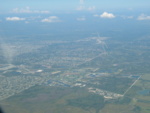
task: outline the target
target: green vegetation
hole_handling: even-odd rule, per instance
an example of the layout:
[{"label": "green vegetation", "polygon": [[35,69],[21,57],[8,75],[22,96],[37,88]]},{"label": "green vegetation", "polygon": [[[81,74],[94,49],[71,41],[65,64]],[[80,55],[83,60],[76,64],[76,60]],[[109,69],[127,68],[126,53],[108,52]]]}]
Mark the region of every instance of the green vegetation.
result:
[{"label": "green vegetation", "polygon": [[95,112],[98,113],[100,109],[102,109],[104,107],[105,103],[104,102],[104,98],[102,96],[91,94],[93,95],[89,95],[85,97],[74,99],[68,100],[68,105],[69,105],[81,108],[89,111],[89,110],[93,108],[97,111]]},{"label": "green vegetation", "polygon": [[[57,41],[51,42],[51,39],[46,46],[43,46],[45,43],[35,48],[32,45],[28,46],[34,50],[25,49],[22,53],[18,53],[13,59],[12,64],[5,64],[3,61],[0,66],[0,76],[1,80],[0,85],[1,92],[0,93],[0,104],[4,109],[8,113],[79,113],[126,113],[150,113],[150,73],[149,66],[150,68],[149,55],[150,54],[149,47],[142,43],[139,48],[139,42],[135,40],[131,43],[127,41],[111,40],[110,42],[108,41],[109,48],[106,48],[106,50],[102,49],[102,45],[98,44],[97,41],[101,39],[95,37],[76,41]],[[4,58],[0,55],[0,61]],[[149,41],[146,41],[147,45],[149,45]]]},{"label": "green vegetation", "polygon": [[58,113],[62,112],[69,113],[75,113],[76,111],[76,110],[84,113],[88,113],[87,109],[93,111],[94,108],[97,113],[98,113],[99,109],[101,109],[104,105],[104,98],[101,96],[92,94],[88,92],[83,88],[79,88],[75,87],[76,88],[51,87],[39,86],[35,86],[37,87],[33,87],[21,93],[7,99],[1,102],[1,105],[7,113],[42,113],[42,112],[46,113],[53,112]]}]

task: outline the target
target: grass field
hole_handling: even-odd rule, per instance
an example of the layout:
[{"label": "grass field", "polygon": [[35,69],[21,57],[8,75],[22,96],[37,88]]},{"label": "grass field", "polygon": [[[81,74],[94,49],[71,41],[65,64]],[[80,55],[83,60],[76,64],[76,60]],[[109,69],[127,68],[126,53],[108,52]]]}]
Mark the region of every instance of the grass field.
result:
[{"label": "grass field", "polygon": [[67,87],[56,87],[40,86],[36,86],[29,89],[21,93],[7,99],[0,102],[1,107],[2,106],[6,113],[150,113],[150,93],[145,94],[141,94],[138,92],[150,90],[150,81],[149,83],[150,78],[150,74],[147,74],[142,76],[126,94],[124,98],[121,98],[117,100],[105,101],[103,100],[102,96],[101,96],[94,94],[94,95],[90,93],[84,88],[75,87],[71,88]]}]

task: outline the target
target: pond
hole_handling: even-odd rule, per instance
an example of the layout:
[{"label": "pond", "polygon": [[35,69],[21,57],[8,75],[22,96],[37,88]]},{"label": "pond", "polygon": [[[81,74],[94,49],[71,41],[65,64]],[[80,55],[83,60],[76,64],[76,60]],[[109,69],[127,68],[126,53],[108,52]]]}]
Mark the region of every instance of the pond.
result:
[{"label": "pond", "polygon": [[141,95],[145,95],[143,96],[147,95],[150,95],[150,89],[144,89],[146,90],[139,91],[138,94]]}]

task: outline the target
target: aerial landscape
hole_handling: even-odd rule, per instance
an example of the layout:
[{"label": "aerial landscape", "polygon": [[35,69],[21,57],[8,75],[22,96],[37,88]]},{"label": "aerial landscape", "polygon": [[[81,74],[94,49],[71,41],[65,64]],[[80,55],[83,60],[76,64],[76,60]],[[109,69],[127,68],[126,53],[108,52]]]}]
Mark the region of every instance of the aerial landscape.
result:
[{"label": "aerial landscape", "polygon": [[137,1],[136,3],[132,1],[126,2],[116,0],[116,2],[106,0],[105,2],[96,0],[95,2],[88,0],[71,1],[67,0],[61,1],[35,1],[13,1],[7,0],[1,4],[3,5],[0,10],[0,106],[4,111],[4,113],[86,113],[150,113],[150,31],[150,16],[149,7],[150,1]]}]

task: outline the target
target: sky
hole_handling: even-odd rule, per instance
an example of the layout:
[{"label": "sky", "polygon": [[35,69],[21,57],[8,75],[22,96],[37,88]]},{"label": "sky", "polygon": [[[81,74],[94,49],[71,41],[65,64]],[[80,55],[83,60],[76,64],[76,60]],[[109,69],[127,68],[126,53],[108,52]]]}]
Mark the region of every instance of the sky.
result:
[{"label": "sky", "polygon": [[3,49],[5,56],[10,63],[12,61],[14,53],[11,47],[7,46],[7,43],[5,44],[6,37],[13,39],[13,37],[22,37],[24,38],[29,37],[29,38],[38,36],[42,39],[41,35],[50,38],[58,38],[62,40],[63,38],[68,40],[84,38],[97,35],[98,32],[102,36],[112,38],[127,38],[129,39],[135,37],[142,37],[147,35],[150,36],[150,0],[0,0],[0,42],[3,42]]},{"label": "sky", "polygon": [[38,10],[56,11],[60,12],[63,11],[69,11],[85,9],[90,10],[99,10],[104,9],[102,10],[117,9],[142,9],[149,8],[150,0],[0,0],[0,12],[9,12],[16,8],[20,8],[21,9],[26,7],[30,7],[31,9]]},{"label": "sky", "polygon": [[0,0],[0,38],[4,36],[11,35],[21,35],[32,34],[30,35],[37,34],[48,34],[52,33],[56,31],[56,34],[60,34],[65,32],[72,33],[77,35],[83,32],[84,33],[90,34],[99,32],[101,35],[105,36],[109,34],[111,35],[127,37],[129,35],[134,36],[145,35],[149,35],[150,25],[150,0]]},{"label": "sky", "polygon": [[[84,21],[88,20],[86,15],[89,15],[94,18],[109,19],[113,19],[120,18],[125,19],[146,20],[150,20],[150,0],[100,0],[0,0],[0,15],[5,14],[7,14],[7,16],[0,18],[0,22],[4,21],[2,20],[9,21],[22,21],[26,23],[30,23],[32,19],[33,20],[38,19],[35,21],[38,21],[44,23],[44,22],[51,23],[61,22],[66,21],[56,15],[59,14],[79,14],[79,16],[75,18],[78,21]],[[30,17],[24,16],[21,14],[30,15]],[[33,18],[33,14],[38,14],[38,16],[34,17]],[[44,17],[42,14],[46,14],[48,15]]]}]

